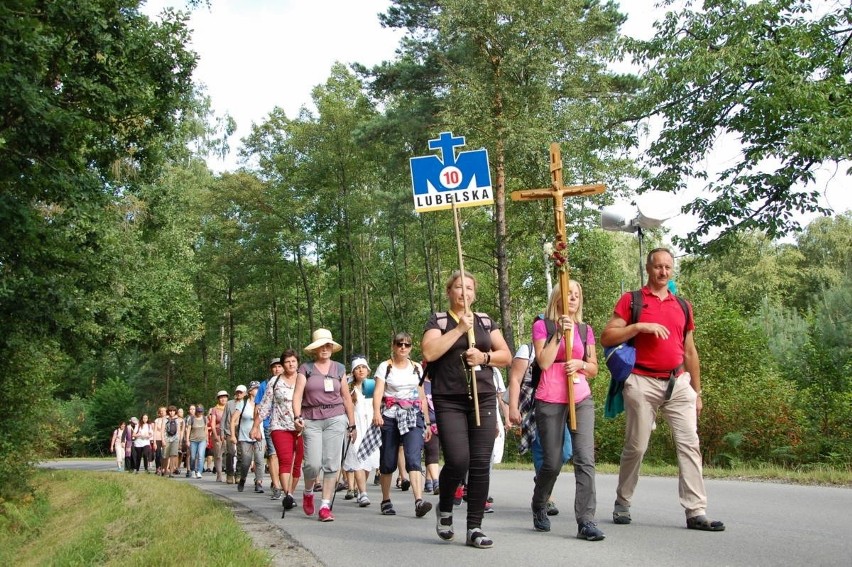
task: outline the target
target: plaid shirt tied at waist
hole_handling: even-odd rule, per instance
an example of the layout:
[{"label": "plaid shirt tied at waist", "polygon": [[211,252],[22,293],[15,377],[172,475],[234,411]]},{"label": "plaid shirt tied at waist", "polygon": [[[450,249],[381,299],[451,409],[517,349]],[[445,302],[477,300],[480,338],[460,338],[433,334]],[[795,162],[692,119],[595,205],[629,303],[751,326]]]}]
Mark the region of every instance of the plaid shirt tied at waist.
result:
[{"label": "plaid shirt tied at waist", "polygon": [[[383,413],[383,418],[395,419],[400,435],[404,435],[417,427],[417,417],[420,412],[419,405],[416,401],[412,401],[407,407],[394,403],[388,406],[386,397],[386,409]],[[382,446],[381,435],[381,427],[376,425],[372,425],[366,434],[364,439],[360,445],[357,454],[357,460],[362,461]]]}]

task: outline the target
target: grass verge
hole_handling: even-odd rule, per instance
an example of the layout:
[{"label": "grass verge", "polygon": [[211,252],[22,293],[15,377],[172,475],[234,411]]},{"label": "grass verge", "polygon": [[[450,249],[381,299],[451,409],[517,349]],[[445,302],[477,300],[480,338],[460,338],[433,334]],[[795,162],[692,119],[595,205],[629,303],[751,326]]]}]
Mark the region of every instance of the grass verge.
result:
[{"label": "grass verge", "polygon": [[[766,464],[757,464],[753,465],[740,465],[730,468],[718,468],[704,466],[704,478],[780,482],[792,484],[852,487],[852,468],[834,467],[823,465],[812,465],[793,468],[787,468]],[[641,474],[647,476],[677,476],[678,470],[676,465],[643,463]],[[532,463],[514,462],[505,462],[494,466],[501,469],[523,469],[533,470]],[[603,474],[618,474],[618,464],[596,463],[597,472]],[[573,472],[571,463],[563,467],[563,472]]]},{"label": "grass verge", "polygon": [[193,487],[182,483],[163,484],[163,479],[146,475],[40,470],[34,477],[34,492],[16,502],[0,502],[0,565],[107,565],[136,566],[194,564],[230,566],[235,564],[270,565],[269,554],[254,547],[248,535],[242,530],[229,509]]}]

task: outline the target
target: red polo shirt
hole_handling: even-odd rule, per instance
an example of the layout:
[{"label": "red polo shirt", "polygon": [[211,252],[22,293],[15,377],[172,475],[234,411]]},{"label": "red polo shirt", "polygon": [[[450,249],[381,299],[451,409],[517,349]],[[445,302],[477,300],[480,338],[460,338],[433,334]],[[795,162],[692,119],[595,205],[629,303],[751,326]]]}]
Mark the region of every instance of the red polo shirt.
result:
[{"label": "red polo shirt", "polygon": [[[648,287],[644,286],[642,290],[643,305],[638,322],[656,323],[664,325],[669,331],[669,338],[662,339],[650,333],[639,333],[633,338],[636,351],[636,368],[634,373],[658,377],[668,377],[671,370],[680,366],[684,361],[684,327],[686,323],[684,311],[674,295],[668,293],[664,300],[654,295]],[[614,314],[629,323],[631,316],[631,292],[626,292],[619,300],[614,309]],[[688,331],[694,331],[694,317],[691,304],[687,303],[690,313]]]}]

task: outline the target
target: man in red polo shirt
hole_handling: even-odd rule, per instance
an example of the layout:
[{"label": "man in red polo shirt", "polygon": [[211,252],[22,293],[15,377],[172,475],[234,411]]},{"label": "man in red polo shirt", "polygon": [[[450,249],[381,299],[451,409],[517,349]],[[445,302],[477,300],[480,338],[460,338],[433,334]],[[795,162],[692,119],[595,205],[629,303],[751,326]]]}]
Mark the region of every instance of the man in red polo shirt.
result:
[{"label": "man in red polo shirt", "polygon": [[625,441],[621,457],[618,486],[613,518],[616,524],[631,523],[630,505],[638,480],[640,467],[653,427],[657,411],[661,412],[672,430],[678,456],[680,504],[685,508],[687,528],[708,531],[723,531],[723,522],[707,520],[706,513],[707,499],[703,480],[702,463],[697,430],[697,420],[702,408],[699,359],[693,338],[694,322],[691,305],[687,303],[688,317],[677,297],[669,292],[668,284],[673,272],[673,254],[666,248],[657,248],[648,253],[646,265],[648,284],[641,290],[643,303],[638,321],[628,324],[632,317],[632,292],[624,293],[615,306],[613,315],[603,331],[600,341],[604,347],[615,346],[632,339],[636,350],[636,363],[623,388],[626,418]]}]

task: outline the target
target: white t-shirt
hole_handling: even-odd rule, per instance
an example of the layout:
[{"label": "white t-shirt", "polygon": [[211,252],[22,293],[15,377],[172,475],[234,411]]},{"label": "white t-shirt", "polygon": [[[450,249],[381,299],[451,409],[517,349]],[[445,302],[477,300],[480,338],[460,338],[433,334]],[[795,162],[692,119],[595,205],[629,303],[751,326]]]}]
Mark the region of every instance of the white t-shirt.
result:
[{"label": "white t-shirt", "polygon": [[[401,369],[392,366],[388,374],[388,361],[384,361],[378,367],[375,374],[376,380],[384,381],[384,397],[391,397],[401,400],[415,400],[419,399],[419,384],[423,371],[419,364],[412,361],[408,361],[407,368]],[[384,379],[387,374],[387,380]]]},{"label": "white t-shirt", "polygon": [[496,464],[502,462],[505,443],[505,431],[502,416],[500,409],[500,396],[507,391],[501,375],[500,369],[495,367],[493,370],[494,383],[497,390],[497,409],[496,413],[497,427],[497,434],[492,454],[491,462]]},{"label": "white t-shirt", "polygon": [[153,428],[150,423],[146,424],[141,424],[134,429],[135,437],[133,441],[133,446],[138,448],[150,445],[153,434]]},{"label": "white t-shirt", "polygon": [[514,357],[523,359],[527,360],[531,364],[535,357],[535,353],[534,349],[532,349],[530,344],[522,344],[518,349]]}]

